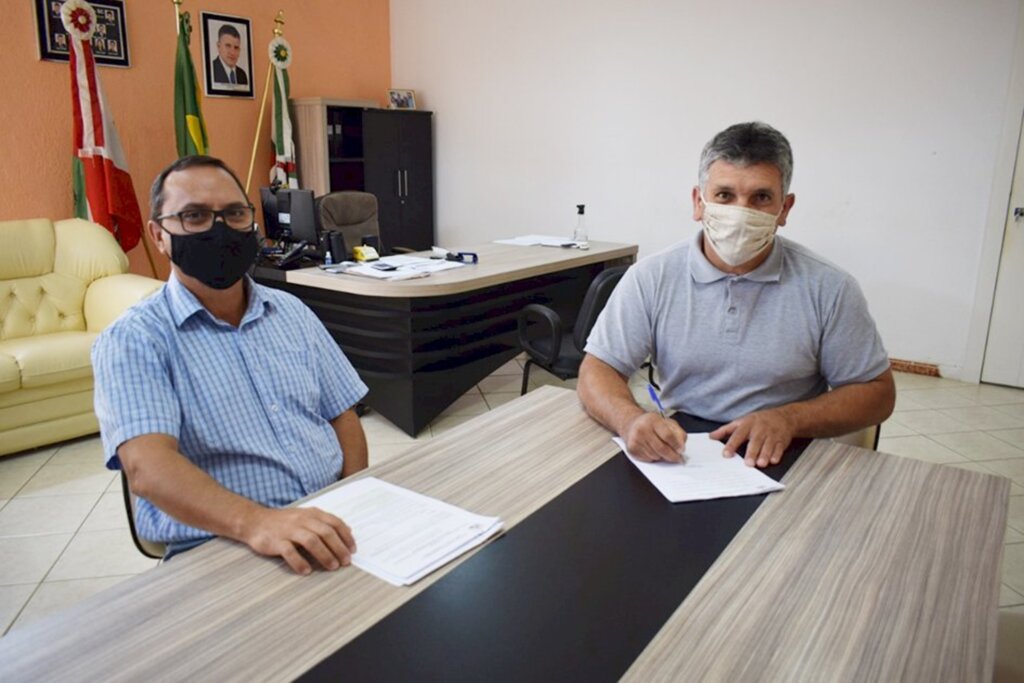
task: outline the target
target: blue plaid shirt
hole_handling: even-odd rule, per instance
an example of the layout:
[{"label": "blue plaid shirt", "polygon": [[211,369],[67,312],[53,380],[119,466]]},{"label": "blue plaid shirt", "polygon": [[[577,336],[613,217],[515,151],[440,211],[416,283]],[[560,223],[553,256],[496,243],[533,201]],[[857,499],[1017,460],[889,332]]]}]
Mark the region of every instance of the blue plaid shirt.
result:
[{"label": "blue plaid shirt", "polygon": [[[173,275],[160,291],[131,308],[99,336],[92,349],[95,384],[95,409],[99,420],[107,468],[121,469],[116,448],[130,439],[155,432],[177,438],[180,452],[224,487],[268,507],[282,507],[339,479],[344,457],[330,421],[357,403],[368,389],[314,314],[294,296],[247,281],[249,302],[238,329],[214,317]],[[136,525],[143,538],[168,543],[210,538],[210,533],[178,522],[144,499],[137,500]]]}]

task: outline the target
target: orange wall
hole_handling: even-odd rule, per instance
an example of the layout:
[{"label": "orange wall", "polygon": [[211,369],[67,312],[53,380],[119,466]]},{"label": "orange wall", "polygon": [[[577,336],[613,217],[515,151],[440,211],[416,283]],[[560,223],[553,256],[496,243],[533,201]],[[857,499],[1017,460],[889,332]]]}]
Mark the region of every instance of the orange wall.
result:
[{"label": "orange wall", "polygon": [[[389,0],[185,0],[182,8],[192,14],[192,56],[202,83],[201,10],[247,18],[251,20],[255,99],[203,98],[202,104],[212,154],[223,158],[245,182],[269,60],[267,50],[278,9],[285,12],[284,34],[295,51],[289,71],[292,97],[318,96],[382,102],[390,83]],[[72,216],[71,179],[71,113],[69,64],[39,60],[32,0],[5,3],[4,69],[0,69],[0,139],[5,157],[0,165],[0,220],[40,217],[58,219]],[[126,0],[131,68],[100,67],[98,71],[109,109],[113,112],[144,217],[148,214],[148,188],[159,171],[177,157],[173,125],[173,69],[176,41],[174,10],[170,0]],[[270,149],[268,126],[269,102],[249,198],[258,206],[258,187],[267,183]],[[134,272],[151,274],[141,243],[129,254]],[[152,248],[161,278],[167,275],[166,261]]]}]

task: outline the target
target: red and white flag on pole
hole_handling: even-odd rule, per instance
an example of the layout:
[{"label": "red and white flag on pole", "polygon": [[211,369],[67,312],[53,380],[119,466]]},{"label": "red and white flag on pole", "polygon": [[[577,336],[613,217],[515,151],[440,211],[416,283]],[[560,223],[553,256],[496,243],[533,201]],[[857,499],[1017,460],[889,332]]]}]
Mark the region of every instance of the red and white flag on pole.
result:
[{"label": "red and white flag on pole", "polygon": [[126,253],[137,245],[142,234],[142,218],[125,157],[114,122],[103,97],[90,42],[96,26],[96,13],[86,0],[69,0],[61,6],[62,23],[69,34],[71,86],[74,126],[73,184],[76,216],[101,224],[112,232]]}]

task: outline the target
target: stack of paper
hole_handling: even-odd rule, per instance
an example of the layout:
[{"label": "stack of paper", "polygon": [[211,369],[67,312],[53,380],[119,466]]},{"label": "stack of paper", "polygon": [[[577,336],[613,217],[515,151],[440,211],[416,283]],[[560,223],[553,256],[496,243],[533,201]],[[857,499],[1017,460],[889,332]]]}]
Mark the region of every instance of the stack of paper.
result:
[{"label": "stack of paper", "polygon": [[[426,277],[433,273],[463,267],[465,263],[403,255],[396,255],[382,258],[371,263],[342,262],[334,265],[322,266],[323,270],[330,273],[354,275],[381,280],[394,281],[405,280]],[[393,270],[383,270],[373,266],[378,263],[394,266]]]},{"label": "stack of paper", "polygon": [[662,462],[650,463],[639,461],[629,454],[622,439],[615,436],[614,441],[652,484],[671,502],[680,502],[761,494],[784,489],[782,485],[755,468],[746,466],[740,456],[726,458],[722,456],[723,444],[710,438],[707,434],[691,433],[687,435],[684,463],[672,463]]},{"label": "stack of paper", "polygon": [[394,485],[372,477],[368,477],[336,488],[305,503],[301,507],[316,507],[339,517],[351,528],[357,545],[357,552],[353,554],[353,565],[395,585],[409,585],[500,532],[502,524],[499,518],[478,515],[441,501]]},{"label": "stack of paper", "polygon": [[500,244],[523,246],[534,246],[539,245],[543,246],[564,247],[576,247],[580,245],[570,238],[545,235],[540,235],[533,234],[512,238],[495,240],[495,243]]}]

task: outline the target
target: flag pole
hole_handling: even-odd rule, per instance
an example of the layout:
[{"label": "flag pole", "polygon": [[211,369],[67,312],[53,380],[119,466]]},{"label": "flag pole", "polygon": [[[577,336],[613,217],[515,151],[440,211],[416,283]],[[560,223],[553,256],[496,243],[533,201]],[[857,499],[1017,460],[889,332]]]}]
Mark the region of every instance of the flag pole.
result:
[{"label": "flag pole", "polygon": [[[274,65],[272,59],[268,66],[265,83],[265,87],[260,108],[256,133],[254,139],[245,188],[245,194],[248,196],[250,189],[255,160],[259,143],[262,125],[267,102]],[[275,26],[273,32],[275,36],[279,36],[283,35],[284,14],[283,10],[280,10],[274,20]],[[287,107],[287,102],[283,104]]]},{"label": "flag pole", "polygon": [[175,8],[175,21],[176,35],[180,35],[180,24],[179,20],[180,14],[180,7],[184,0],[171,0],[171,1]]}]

